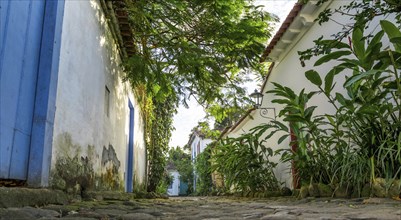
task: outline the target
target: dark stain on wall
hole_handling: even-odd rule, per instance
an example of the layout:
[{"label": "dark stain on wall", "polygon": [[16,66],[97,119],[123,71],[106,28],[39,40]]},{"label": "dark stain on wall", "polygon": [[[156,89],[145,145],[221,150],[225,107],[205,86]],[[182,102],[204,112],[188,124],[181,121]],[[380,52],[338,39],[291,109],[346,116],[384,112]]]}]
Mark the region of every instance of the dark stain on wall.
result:
[{"label": "dark stain on wall", "polygon": [[103,146],[102,158],[102,162],[101,160],[103,166],[106,166],[107,163],[110,162],[115,166],[117,170],[118,170],[120,166],[120,162],[117,157],[116,153],[112,145],[110,143],[108,149],[107,150],[105,146]]},{"label": "dark stain on wall", "polygon": [[102,164],[101,185],[104,189],[109,190],[116,190],[121,189],[123,188],[123,184],[121,184],[120,176],[118,175],[118,171],[120,167],[121,164],[113,147],[110,143],[107,149],[105,146],[103,148],[101,164]]},{"label": "dark stain on wall", "polygon": [[56,144],[59,152],[56,159],[55,165],[51,173],[51,185],[53,188],[60,189],[73,194],[82,194],[89,190],[93,189],[94,187],[95,172],[93,166],[93,161],[89,159],[95,157],[93,152],[94,146],[87,145],[88,156],[80,156],[80,152],[82,149],[82,147],[78,145],[73,143],[71,135],[68,133],[63,133],[57,137],[57,140]]},{"label": "dark stain on wall", "polygon": [[[82,156],[82,147],[74,143],[70,134],[66,132],[58,136],[55,144],[58,150],[58,153],[55,164],[51,172],[51,187],[62,190],[72,194],[80,194],[82,197],[86,191],[93,190],[122,190],[124,185],[118,172],[121,164],[112,145],[107,148],[103,147],[101,162],[98,154],[96,154],[95,146],[89,144],[86,149],[86,156]],[[102,168],[96,171],[94,169],[94,164],[100,162]]]}]

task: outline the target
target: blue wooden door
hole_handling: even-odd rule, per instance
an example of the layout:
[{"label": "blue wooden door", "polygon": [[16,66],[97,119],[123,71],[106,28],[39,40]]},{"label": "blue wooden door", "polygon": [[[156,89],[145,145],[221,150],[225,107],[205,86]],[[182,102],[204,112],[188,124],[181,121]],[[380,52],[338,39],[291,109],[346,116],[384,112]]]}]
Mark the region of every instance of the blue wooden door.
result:
[{"label": "blue wooden door", "polygon": [[184,196],[188,194],[187,192],[188,190],[188,184],[186,182],[182,182],[181,180],[180,185],[179,196]]},{"label": "blue wooden door", "polygon": [[35,93],[37,81],[40,52],[45,6],[45,0],[0,0],[0,178],[5,179],[13,179],[26,180],[27,176],[29,152],[35,99]]}]

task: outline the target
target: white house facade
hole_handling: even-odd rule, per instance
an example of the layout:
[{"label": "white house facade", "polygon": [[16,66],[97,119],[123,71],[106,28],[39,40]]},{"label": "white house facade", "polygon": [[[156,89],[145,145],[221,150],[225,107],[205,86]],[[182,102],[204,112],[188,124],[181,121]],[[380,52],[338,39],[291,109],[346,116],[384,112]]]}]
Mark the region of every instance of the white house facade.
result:
[{"label": "white house facade", "polygon": [[[59,85],[57,89],[56,112],[54,127],[53,152],[52,165],[56,164],[57,160],[64,156],[71,157],[78,152],[80,157],[87,158],[92,164],[93,168],[102,178],[95,180],[95,187],[116,188],[124,188],[131,192],[133,182],[137,185],[144,184],[146,167],[143,121],[140,115],[140,110],[131,88],[128,83],[123,82],[124,73],[121,68],[122,63],[118,47],[100,1],[94,0],[90,1],[65,1],[65,13],[62,31],[59,76]],[[114,177],[112,181],[104,176],[110,174]]]},{"label": "white house facade", "polygon": [[[144,139],[144,124],[137,101],[129,84],[123,80],[124,74],[121,67],[124,47],[119,42],[120,34],[114,26],[118,25],[112,11],[111,2],[102,0],[72,1],[20,1],[6,0],[0,2],[1,28],[1,46],[8,50],[2,50],[0,71],[1,81],[0,105],[1,111],[0,179],[26,181],[28,186],[37,187],[53,186],[63,189],[80,186],[82,190],[90,189],[121,190],[132,192],[134,186],[138,187],[145,184],[146,174],[146,149]],[[13,69],[14,60],[28,60],[33,63],[21,70]],[[19,42],[20,37],[27,37],[28,43]],[[14,137],[21,134],[25,137],[18,142]],[[15,97],[15,101],[7,99],[8,96]],[[8,111],[6,104],[13,107]],[[30,89],[24,92],[22,88]],[[17,130],[24,131],[17,134]]]},{"label": "white house facade", "polygon": [[[196,130],[194,130],[190,136],[190,137],[189,141],[187,145],[190,147],[191,151],[191,159],[194,164],[196,160],[196,158],[197,156],[204,151],[208,144],[212,143],[213,142],[211,139],[205,138],[205,136],[200,132]],[[196,173],[194,170],[194,175],[193,190],[196,191],[196,187],[197,177]]]},{"label": "white house facade", "polygon": [[167,190],[167,194],[170,196],[179,196],[180,192],[180,175],[177,170],[173,169],[169,169],[171,170],[168,170],[170,176],[172,177],[173,181],[169,186]]},{"label": "white house facade", "polygon": [[[317,6],[317,1],[310,1],[304,4],[300,3],[296,3],[286,19],[266,49],[263,55],[263,59],[271,64],[268,74],[260,90],[264,97],[261,106],[263,108],[269,108],[267,115],[269,118],[262,117],[260,113],[261,109],[252,109],[245,115],[233,126],[222,135],[222,137],[236,137],[248,132],[253,128],[263,123],[268,123],[270,119],[275,117],[283,107],[282,105],[270,102],[274,99],[273,94],[266,94],[266,91],[274,89],[274,85],[270,82],[275,82],[292,89],[297,95],[303,88],[307,92],[312,91],[316,91],[316,87],[307,80],[304,73],[308,70],[312,68],[320,73],[326,73],[333,67],[337,65],[337,61],[332,61],[327,65],[315,67],[313,65],[317,59],[317,56],[306,62],[304,68],[299,59],[298,51],[304,51],[313,47],[315,40],[322,36],[328,40],[336,32],[342,29],[341,24],[348,24],[351,22],[347,16],[338,16],[334,17],[335,22],[331,21],[319,25],[315,20],[322,11],[328,8],[336,9],[343,4],[349,3],[349,1],[338,1],[333,0]],[[293,188],[291,169],[291,165],[280,163],[280,156],[276,156],[270,159],[278,164],[275,170],[275,174],[280,182],[284,182],[287,187]],[[335,109],[324,96],[314,96],[309,103],[312,106],[317,106],[315,114],[333,113]],[[276,134],[265,144],[274,150],[281,149],[288,149],[290,144],[290,136],[280,144],[277,144],[280,134]],[[378,20],[374,20],[368,31],[374,31],[379,24]],[[336,79],[337,86],[341,86],[345,79],[338,75]],[[345,92],[339,87],[335,88],[340,92]],[[284,124],[289,122],[280,121]]]}]

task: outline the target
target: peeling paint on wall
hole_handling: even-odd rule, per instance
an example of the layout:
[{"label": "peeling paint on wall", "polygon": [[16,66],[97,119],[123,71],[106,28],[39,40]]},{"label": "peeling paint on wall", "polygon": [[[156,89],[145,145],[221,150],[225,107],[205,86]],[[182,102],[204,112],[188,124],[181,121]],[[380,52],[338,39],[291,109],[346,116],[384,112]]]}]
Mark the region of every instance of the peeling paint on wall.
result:
[{"label": "peeling paint on wall", "polygon": [[112,145],[109,144],[109,146],[107,150],[105,146],[103,147],[102,158],[102,164],[103,166],[107,166],[107,164],[111,164],[110,163],[115,166],[117,170],[118,170],[120,166],[120,162],[117,157],[116,153]]},{"label": "peeling paint on wall", "polygon": [[90,159],[95,157],[94,146],[88,145],[87,148],[88,152],[87,153],[88,156],[82,156],[81,151],[82,151],[82,147],[73,143],[71,135],[68,133],[62,133],[57,138],[56,147],[60,153],[57,156],[56,161],[54,167],[51,171],[51,178],[50,183],[53,188],[60,189],[70,193],[82,195],[85,191],[94,189],[95,185],[95,172],[93,168],[93,161],[94,160]]},{"label": "peeling paint on wall", "polygon": [[[57,136],[55,144],[55,148],[57,152],[57,156],[55,160],[54,166],[51,171],[51,185],[53,188],[60,189],[69,193],[82,195],[89,190],[122,190],[124,185],[123,184],[119,174],[121,163],[118,159],[117,155],[113,146],[109,144],[109,148],[103,147],[101,160],[96,152],[96,147],[92,145],[88,145],[86,148],[86,156],[82,152],[84,148],[77,144],[75,144],[70,134],[66,132]],[[101,168],[97,170],[94,169],[94,164],[101,164]]]},{"label": "peeling paint on wall", "polygon": [[107,149],[104,145],[103,148],[101,164],[102,164],[101,184],[100,184],[104,189],[109,190],[114,190],[123,189],[123,185],[121,179],[119,175],[120,162],[117,157],[117,155],[113,147],[110,143]]}]

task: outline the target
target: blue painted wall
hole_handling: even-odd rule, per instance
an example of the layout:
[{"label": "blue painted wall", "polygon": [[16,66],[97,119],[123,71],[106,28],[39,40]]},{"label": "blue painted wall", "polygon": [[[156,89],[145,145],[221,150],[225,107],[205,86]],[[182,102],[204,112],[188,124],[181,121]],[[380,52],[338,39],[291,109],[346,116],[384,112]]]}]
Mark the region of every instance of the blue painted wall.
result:
[{"label": "blue painted wall", "polygon": [[48,174],[50,166],[51,152],[51,144],[55,106],[55,102],[57,83],[58,65],[64,4],[64,0],[26,0],[22,1],[8,0],[0,0],[0,137],[0,178],[27,180],[31,186],[46,186],[48,182]]}]

